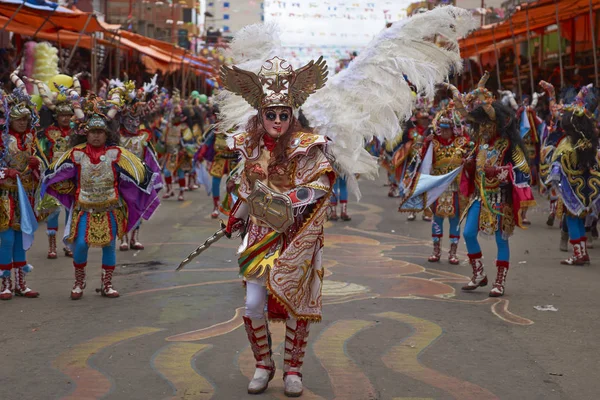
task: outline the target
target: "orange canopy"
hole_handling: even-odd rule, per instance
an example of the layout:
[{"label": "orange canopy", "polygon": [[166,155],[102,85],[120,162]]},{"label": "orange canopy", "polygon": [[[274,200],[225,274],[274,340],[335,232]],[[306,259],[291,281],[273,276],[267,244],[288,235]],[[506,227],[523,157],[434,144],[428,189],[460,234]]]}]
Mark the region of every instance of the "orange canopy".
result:
[{"label": "orange canopy", "polygon": [[105,31],[105,27],[112,27],[109,25],[100,23],[95,15],[76,10],[70,12],[38,10],[25,7],[21,8],[16,14],[19,5],[4,3],[0,3],[0,15],[10,18],[14,15],[13,21],[27,26],[34,27],[34,31],[41,27],[40,31],[49,32],[54,32],[63,29],[72,31],[89,33]]},{"label": "orange canopy", "polygon": [[[511,23],[509,19],[496,24],[484,26],[479,29],[460,41],[461,57],[466,58],[476,55],[483,49],[489,46],[493,46],[494,41],[499,42],[512,37],[514,31],[515,36],[526,34],[527,30],[527,16],[529,19],[529,28],[530,32],[547,27],[556,23],[556,17],[555,10],[558,5],[558,16],[560,21],[566,21],[589,12],[590,5],[589,0],[558,0],[557,4],[552,0],[539,0],[538,2],[530,4],[522,4],[511,17],[513,30],[511,30]],[[593,10],[600,10],[600,2],[596,1],[592,4]]]},{"label": "orange canopy", "polygon": [[183,65],[190,67],[199,73],[210,74],[214,74],[214,70],[207,62],[206,58],[196,57],[188,53],[184,49],[166,42],[161,41],[136,34],[131,32],[119,30],[117,34],[112,34],[114,41],[122,45],[137,51],[143,55],[142,61],[146,67],[151,71],[161,70],[163,72],[171,72],[178,69]]},{"label": "orange canopy", "polygon": [[[151,38],[127,31],[123,30],[118,30],[117,33],[120,37],[125,38],[140,45],[150,47],[166,53],[170,55],[172,53],[179,57],[184,57],[198,63],[208,64],[208,60],[203,57],[193,55],[185,49],[167,42]],[[212,72],[212,68],[209,67],[199,68],[208,72]]]},{"label": "orange canopy", "polygon": [[[61,47],[72,47],[76,44],[79,37],[81,36],[78,46],[83,48],[92,49],[92,40],[91,36],[63,29],[59,29],[51,32],[41,30],[36,34],[36,38],[42,40],[59,43]],[[32,36],[37,32],[37,27],[26,25],[13,21],[7,26],[6,30],[12,32],[25,36]],[[0,15],[0,26],[4,26],[8,22],[9,18]],[[96,39],[98,44],[115,46],[104,39]]]}]

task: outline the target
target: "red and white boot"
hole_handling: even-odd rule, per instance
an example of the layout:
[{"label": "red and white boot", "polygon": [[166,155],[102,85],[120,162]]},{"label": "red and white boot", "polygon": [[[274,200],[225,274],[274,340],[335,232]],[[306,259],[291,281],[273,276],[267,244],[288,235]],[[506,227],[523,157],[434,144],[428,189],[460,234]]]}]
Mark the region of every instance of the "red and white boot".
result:
[{"label": "red and white boot", "polygon": [[275,365],[272,359],[271,344],[270,334],[267,321],[264,319],[254,319],[244,316],[243,318],[247,335],[256,363],[256,369],[253,377],[249,384],[248,389],[248,394],[259,394],[264,392],[268,387],[269,382],[272,380],[275,374]]},{"label": "red and white boot", "polygon": [[211,218],[213,219],[217,219],[219,216],[219,204],[220,198],[218,197],[213,197],[213,210],[211,214]]},{"label": "red and white boot", "polygon": [[48,259],[57,259],[57,252],[56,235],[56,231],[52,230],[50,230],[46,233],[48,233],[48,238],[49,246],[47,256]]},{"label": "red and white boot", "polygon": [[469,254],[469,260],[473,271],[473,275],[470,281],[466,285],[462,287],[462,290],[467,291],[471,291],[476,289],[479,287],[483,287],[488,284],[488,280],[483,268],[483,264],[481,260],[482,256],[481,252],[474,254]]},{"label": "red and white boot", "polygon": [[111,265],[111,267],[103,265],[102,268],[101,289],[97,289],[97,292],[100,292],[103,297],[116,298],[120,296],[119,292],[113,287],[112,283],[112,279],[115,267]]},{"label": "red and white boot", "polygon": [[79,264],[74,263],[75,282],[70,296],[72,300],[79,300],[83,295],[83,291],[86,287],[86,275],[85,268],[87,263]]},{"label": "red and white boot", "polygon": [[[457,265],[461,262],[457,256],[458,243],[452,242],[451,241],[450,248],[448,258],[449,264],[453,265]],[[455,238],[451,238],[452,241]]]},{"label": "red and white boot", "polygon": [[33,270],[33,267],[25,262],[20,263],[14,263],[15,279],[15,283],[14,292],[15,296],[18,296],[28,298],[35,298],[39,297],[39,292],[34,291],[27,286],[25,279],[25,275]]},{"label": "red and white boot", "polygon": [[506,278],[509,267],[509,261],[502,261],[496,260],[497,271],[497,275],[496,280],[493,285],[493,287],[489,294],[489,297],[500,297],[504,295]]},{"label": "red and white boot", "polygon": [[188,177],[188,187],[189,191],[192,191],[198,189],[199,187],[196,183],[196,176],[194,173],[190,173]]},{"label": "red and white boot", "polygon": [[179,195],[177,200],[180,201],[184,201],[184,193],[186,189],[186,183],[185,178],[181,178],[180,180],[179,178]]},{"label": "red and white boot", "polygon": [[63,251],[65,256],[71,258],[73,258],[73,253],[71,249],[67,247],[63,247]]},{"label": "red and white boot", "polygon": [[126,234],[125,233],[121,239],[121,243],[119,249],[121,251],[128,251],[129,249],[128,239],[128,235]]},{"label": "red and white boot", "polygon": [[572,246],[573,250],[573,254],[570,258],[561,261],[561,265],[584,265],[589,264],[589,256],[587,253],[587,248],[585,248],[585,240],[582,238],[578,239],[572,240],[570,242]]},{"label": "red and white boot", "polygon": [[588,243],[588,239],[586,237],[582,237],[584,238],[581,238],[581,259],[584,263],[585,265],[590,264],[590,259],[588,251],[588,247],[592,248],[590,247]]},{"label": "red and white boot", "polygon": [[337,203],[330,203],[330,206],[328,220],[333,221],[338,221],[339,219],[338,215],[337,214]]},{"label": "red and white boot", "polygon": [[12,299],[13,295],[12,288],[12,281],[11,277],[12,264],[0,266],[0,277],[1,281],[0,286],[0,300],[8,300]]},{"label": "red and white boot", "polygon": [[131,234],[131,238],[129,243],[129,247],[133,250],[144,250],[144,246],[139,240],[139,232],[140,228],[138,228],[133,230]]},{"label": "red and white boot", "polygon": [[441,258],[441,238],[438,237],[437,240],[433,240],[433,252],[431,256],[428,259],[429,262],[439,262]]},{"label": "red and white boot", "polygon": [[303,392],[302,374],[301,372],[309,331],[310,322],[303,320],[290,319],[286,320],[286,333],[284,363],[284,392],[287,397],[300,397]]},{"label": "red and white boot", "polygon": [[173,190],[172,183],[172,177],[165,177],[166,189],[166,191],[162,198],[165,199],[167,199],[174,196],[175,195]]},{"label": "red and white boot", "polygon": [[340,201],[341,206],[341,210],[340,219],[343,221],[351,221],[351,216],[350,218],[347,212],[347,201]]}]

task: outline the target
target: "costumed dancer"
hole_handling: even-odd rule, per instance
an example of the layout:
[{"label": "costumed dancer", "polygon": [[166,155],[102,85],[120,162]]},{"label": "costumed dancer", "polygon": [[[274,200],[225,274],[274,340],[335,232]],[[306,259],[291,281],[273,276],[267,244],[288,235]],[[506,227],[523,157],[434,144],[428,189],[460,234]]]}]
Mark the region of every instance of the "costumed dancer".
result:
[{"label": "costumed dancer", "polygon": [[[152,113],[156,106],[156,100],[153,94],[157,88],[156,81],[157,77],[156,74],[149,83],[145,83],[141,89],[136,92],[134,81],[125,82],[124,86],[113,90],[120,95],[122,105],[120,109],[118,117],[120,121],[120,146],[126,149],[137,156],[155,175],[160,176],[161,169],[156,157],[156,153],[151,142],[153,133],[140,122],[142,118]],[[121,238],[120,251],[135,250],[143,250],[144,246],[140,241],[139,236],[141,221],[140,219],[140,224],[133,229],[129,239],[127,234]],[[162,180],[158,179],[155,183],[154,189],[158,192],[162,187]],[[108,96],[113,96],[112,91]]]},{"label": "costumed dancer", "polygon": [[560,262],[566,265],[584,265],[590,262],[588,251],[585,223],[586,216],[592,214],[597,216],[600,209],[600,195],[596,189],[600,184],[600,178],[598,148],[599,144],[597,127],[591,110],[595,110],[597,104],[594,96],[588,96],[591,85],[582,88],[573,104],[564,107],[560,125],[564,131],[565,139],[561,141],[555,150],[547,183],[553,185],[566,209],[566,221],[570,242],[573,248],[573,256]]},{"label": "costumed dancer", "polygon": [[[18,71],[14,71],[10,76],[15,88],[11,94],[0,93],[1,100],[8,109],[4,109],[5,128],[0,145],[0,271],[1,277],[0,300],[11,300],[13,295],[31,298],[39,297],[39,293],[29,288],[25,280],[25,275],[31,271],[33,267],[26,261],[26,251],[32,244],[32,232],[25,232],[26,226],[37,221],[25,221],[24,218],[32,217],[35,196],[43,166],[43,156],[39,155],[34,127],[38,123],[35,108],[23,82],[18,76]],[[19,179],[26,198],[22,198],[19,188]],[[31,211],[31,214],[22,215],[25,208]],[[11,277],[14,269],[14,288]]]},{"label": "costumed dancer", "polygon": [[[433,97],[435,85],[444,81],[451,69],[460,71],[462,65],[457,40],[473,26],[470,14],[461,8],[443,7],[395,24],[381,34],[344,70],[332,78],[324,88],[327,67],[322,58],[296,70],[276,56],[278,50],[268,45],[279,41],[273,31],[270,38],[259,33],[266,28],[262,25],[248,26],[235,35],[231,47],[237,66],[222,68],[221,81],[225,89],[218,101],[220,112],[220,130],[240,129],[232,137],[232,148],[241,153],[244,164],[239,191],[240,199],[230,214],[226,230],[229,235],[241,230],[243,237],[239,262],[241,272],[247,281],[245,326],[256,361],[256,370],[248,388],[249,393],[262,393],[274,375],[275,367],[272,357],[269,328],[264,314],[266,305],[270,319],[286,319],[286,340],[284,358],[284,387],[286,396],[299,397],[303,389],[301,371],[311,322],[321,320],[323,225],[335,175],[324,149],[328,138],[332,141],[326,146],[341,173],[348,177],[348,190],[358,195],[357,174],[373,180],[378,168],[377,161],[363,146],[375,136],[385,140],[400,130],[402,122],[412,113],[414,102],[410,87],[403,78],[404,73],[420,92]],[[314,131],[302,130],[292,112],[304,104],[303,111]],[[440,48],[430,40],[442,34],[448,43]],[[411,54],[406,59],[394,55]]]},{"label": "costumed dancer", "polygon": [[[48,163],[52,163],[62,156],[65,152],[69,150],[69,137],[71,133],[71,120],[75,113],[71,99],[71,95],[66,92],[75,93],[74,99],[81,95],[81,86],[78,78],[82,74],[78,74],[73,77],[73,84],[71,89],[60,87],[60,92],[55,95],[49,91],[45,84],[38,80],[29,80],[35,83],[45,106],[53,113],[54,117],[55,123],[45,129],[38,141],[39,146]],[[37,207],[38,214],[41,218],[47,216],[46,224],[49,246],[47,256],[48,259],[57,259],[57,244],[56,237],[58,229],[61,206],[59,202],[51,196],[45,196]],[[66,245],[62,248],[65,256],[72,257],[72,252]],[[65,210],[65,221],[68,221],[68,210]]]},{"label": "costumed dancer", "polygon": [[[340,219],[343,221],[351,221],[351,217],[347,214],[348,193],[347,180],[344,176],[338,175],[334,185],[330,203],[330,210],[329,214],[328,219],[332,221],[337,221]],[[337,213],[337,205],[339,201],[341,207],[341,211],[339,217]]]},{"label": "costumed dancer", "polygon": [[403,135],[400,130],[400,133],[390,140],[384,140],[381,148],[380,163],[387,173],[389,190],[388,191],[388,197],[400,197],[399,188],[399,180],[396,176],[397,172],[393,162],[394,156],[403,143]]},{"label": "costumed dancer", "polygon": [[[398,150],[394,153],[393,162],[397,174],[396,176],[400,184],[400,197],[405,198],[409,187],[412,185],[417,175],[418,167],[422,160],[424,142],[426,137],[433,132],[431,125],[432,116],[430,112],[431,107],[428,101],[422,97],[419,97],[415,111],[411,119],[408,123]],[[405,203],[407,207],[400,210],[408,213],[407,220],[413,222],[416,218],[416,213],[417,209],[410,209],[409,203]],[[425,221],[432,221],[432,211],[428,208],[423,211],[422,219]]]},{"label": "costumed dancer", "polygon": [[[463,232],[473,273],[472,279],[461,289],[469,291],[488,285],[488,280],[483,268],[481,249],[478,240],[478,233],[495,237],[497,248],[496,266],[498,275],[488,296],[493,297],[504,296],[507,274],[510,264],[509,238],[513,233],[515,225],[523,228],[520,209],[525,206],[534,206],[535,202],[529,183],[530,171],[525,155],[524,147],[520,137],[514,111],[495,100],[493,95],[484,87],[490,74],[486,72],[475,90],[465,96],[464,100],[455,87],[447,85],[452,91],[456,109],[472,127],[472,137],[475,143],[474,156],[466,162],[461,183],[461,190],[470,200],[465,212],[466,220]],[[465,105],[469,106],[471,111],[467,112]]]},{"label": "costumed dancer", "polygon": [[[426,146],[433,146],[432,155],[431,176],[444,175],[460,167],[472,149],[472,144],[461,121],[460,115],[454,108],[454,103],[450,102],[447,106],[438,112],[433,121],[433,127],[434,135],[430,136]],[[458,245],[460,238],[460,217],[466,201],[459,191],[460,175],[455,179],[450,185],[435,201],[431,207],[433,214],[432,228],[433,254],[428,258],[428,262],[438,262],[441,258],[441,242],[443,235],[443,220],[448,217],[450,247],[448,258],[449,263],[453,265],[459,265],[457,254]]]},{"label": "costumed dancer", "polygon": [[71,294],[71,299],[76,300],[80,299],[86,286],[86,270],[89,247],[102,247],[102,275],[100,292],[102,296],[112,298],[119,297],[119,293],[113,286],[112,280],[116,262],[116,240],[138,225],[140,218],[149,219],[158,206],[159,202],[154,186],[158,176],[148,169],[138,157],[124,148],[118,146],[119,135],[109,129],[108,122],[116,116],[118,105],[107,103],[98,98],[90,97],[84,103],[85,118],[81,120],[72,137],[72,148],[46,170],[43,180],[42,190],[55,197],[70,210],[68,229],[65,233],[65,241],[72,244],[74,255],[75,281]]},{"label": "costumed dancer", "polygon": [[310,94],[322,87],[326,81],[327,69],[325,62],[321,59],[295,71],[285,60],[275,57],[265,63],[258,74],[237,68],[223,67],[221,78],[225,89],[242,96],[259,112],[250,119],[245,132],[233,136],[233,150],[238,151],[245,160],[239,191],[239,199],[230,213],[227,229],[229,235],[243,228],[245,234],[240,259],[240,270],[246,281],[246,312],[244,322],[257,364],[254,376],[248,387],[248,393],[262,393],[275,373],[275,365],[271,357],[269,329],[264,315],[265,303],[269,294],[269,319],[286,319],[286,340],[284,362],[285,393],[289,396],[302,395],[301,371],[310,323],[321,320],[321,289],[323,274],[321,259],[323,244],[323,225],[335,175],[324,151],[326,138],[304,130],[293,114],[293,110],[300,106]]},{"label": "costumed dancer", "polygon": [[166,199],[174,196],[173,185],[173,176],[177,176],[179,187],[179,192],[178,201],[184,201],[184,193],[186,189],[186,173],[191,171],[193,166],[193,157],[197,149],[197,145],[182,109],[178,92],[176,92],[172,100],[172,112],[164,136],[165,155],[163,162],[163,169],[167,191],[163,197]]},{"label": "costumed dancer", "polygon": [[227,137],[226,133],[218,132],[213,125],[209,130],[206,135],[202,145],[194,157],[196,163],[207,162],[207,170],[212,179],[211,182],[211,190],[213,201],[213,210],[210,217],[214,219],[218,218],[220,210],[220,187],[223,176],[228,176],[237,166],[239,157],[237,152],[230,150],[227,144]]},{"label": "costumed dancer", "polygon": [[[540,153],[541,142],[540,137],[540,129],[542,126],[542,120],[537,116],[536,109],[539,99],[545,93],[534,93],[532,101],[530,105],[527,97],[522,105],[517,111],[517,117],[520,128],[520,134],[525,147],[527,160],[531,171],[531,186],[535,186],[539,184],[539,175]],[[527,206],[522,209],[522,221],[524,225],[530,225],[531,223],[527,218]]]},{"label": "costumed dancer", "polygon": [[546,222],[548,226],[553,226],[556,218],[558,218],[561,228],[560,251],[568,252],[568,233],[566,227],[566,220],[563,225],[563,212],[564,208],[556,190],[552,185],[546,185],[549,175],[551,166],[555,151],[560,142],[564,139],[564,130],[562,129],[561,122],[563,105],[557,101],[554,86],[548,82],[540,81],[540,86],[544,89],[547,94],[549,104],[550,118],[546,128],[541,137],[540,156],[540,185],[542,190],[542,194],[547,194],[549,201],[549,214]]}]

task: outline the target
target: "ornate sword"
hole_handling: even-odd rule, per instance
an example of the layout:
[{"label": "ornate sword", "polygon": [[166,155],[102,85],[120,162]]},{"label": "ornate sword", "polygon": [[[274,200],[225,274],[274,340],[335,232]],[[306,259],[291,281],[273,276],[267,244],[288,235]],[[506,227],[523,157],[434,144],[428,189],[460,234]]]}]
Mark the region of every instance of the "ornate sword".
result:
[{"label": "ornate sword", "polygon": [[221,229],[213,234],[213,235],[206,240],[203,244],[198,247],[183,260],[179,265],[176,270],[177,271],[181,270],[195,258],[224,236],[226,235],[226,227],[225,223],[221,220]]}]

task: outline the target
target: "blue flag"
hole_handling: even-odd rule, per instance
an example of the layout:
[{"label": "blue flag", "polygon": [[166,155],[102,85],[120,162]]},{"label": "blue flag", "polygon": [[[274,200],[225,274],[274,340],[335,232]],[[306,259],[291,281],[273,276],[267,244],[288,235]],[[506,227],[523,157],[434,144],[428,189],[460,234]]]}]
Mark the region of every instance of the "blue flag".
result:
[{"label": "blue flag", "polygon": [[28,250],[31,246],[33,244],[34,234],[38,227],[37,219],[35,215],[27,194],[22,185],[20,178],[17,175],[18,197],[21,222],[21,230],[23,237],[23,246],[24,250]]}]

